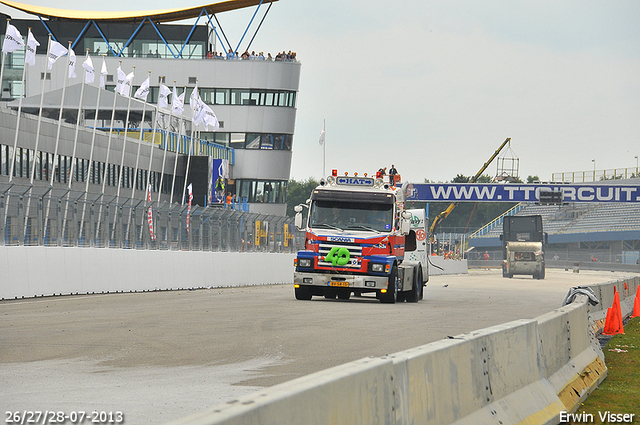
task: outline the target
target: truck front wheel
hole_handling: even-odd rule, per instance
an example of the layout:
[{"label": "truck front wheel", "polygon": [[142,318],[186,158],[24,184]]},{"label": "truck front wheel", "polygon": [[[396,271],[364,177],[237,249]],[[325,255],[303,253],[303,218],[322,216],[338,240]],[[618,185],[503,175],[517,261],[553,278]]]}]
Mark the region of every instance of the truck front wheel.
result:
[{"label": "truck front wheel", "polygon": [[397,267],[398,266],[394,265],[389,276],[388,281],[388,285],[387,292],[380,297],[380,301],[383,303],[395,303],[398,298],[398,285],[397,278],[398,272]]},{"label": "truck front wheel", "polygon": [[407,293],[406,297],[406,301],[409,302],[414,303],[418,302],[421,298],[422,284],[422,274],[421,267],[416,267],[413,278],[412,289]]},{"label": "truck front wheel", "polygon": [[310,287],[301,285],[295,288],[295,298],[298,300],[311,300],[312,298],[312,292]]}]

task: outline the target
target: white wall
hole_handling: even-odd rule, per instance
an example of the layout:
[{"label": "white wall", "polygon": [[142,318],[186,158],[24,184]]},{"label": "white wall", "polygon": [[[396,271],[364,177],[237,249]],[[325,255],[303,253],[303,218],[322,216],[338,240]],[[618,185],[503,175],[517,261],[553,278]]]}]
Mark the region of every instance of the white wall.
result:
[{"label": "white wall", "polygon": [[0,300],[58,294],[93,293],[124,291],[137,291],[236,286],[261,284],[292,283],[294,254],[272,253],[204,252],[184,251],[163,251],[46,247],[24,247],[2,246],[0,250]]}]

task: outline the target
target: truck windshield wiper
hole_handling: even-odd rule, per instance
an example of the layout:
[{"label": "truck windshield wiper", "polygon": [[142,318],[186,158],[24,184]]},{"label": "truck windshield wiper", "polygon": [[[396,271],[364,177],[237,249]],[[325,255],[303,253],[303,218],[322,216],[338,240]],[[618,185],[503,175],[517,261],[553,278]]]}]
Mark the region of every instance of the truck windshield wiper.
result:
[{"label": "truck windshield wiper", "polygon": [[381,232],[371,227],[370,227],[363,225],[354,225],[346,227],[349,229],[356,228],[360,228],[378,233],[382,233]]},{"label": "truck windshield wiper", "polygon": [[329,224],[320,223],[316,223],[311,226],[312,228],[315,227],[324,227],[340,231],[344,230],[342,229],[337,227]]}]

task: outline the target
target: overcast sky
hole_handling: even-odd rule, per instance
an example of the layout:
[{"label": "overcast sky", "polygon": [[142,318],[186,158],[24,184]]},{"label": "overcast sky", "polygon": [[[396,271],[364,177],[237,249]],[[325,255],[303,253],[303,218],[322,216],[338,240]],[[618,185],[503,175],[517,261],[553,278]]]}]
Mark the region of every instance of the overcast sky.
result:
[{"label": "overcast sky", "polygon": [[[323,149],[317,141],[326,119],[326,169],[365,173],[394,163],[405,181],[448,181],[458,174],[474,175],[508,136],[512,139],[510,156],[519,158],[520,176],[537,175],[548,181],[553,172],[594,170],[593,159],[598,170],[637,166],[635,157],[640,155],[640,1],[480,1],[280,0],[274,4],[250,49],[273,53],[294,50],[302,64],[291,175],[296,180],[322,176]],[[208,2],[192,0],[149,0],[104,2],[57,0],[56,7],[71,9],[116,10],[139,10],[197,6]],[[218,15],[221,24],[234,46],[240,40],[255,8]],[[27,3],[51,7],[51,0],[22,0]],[[0,10],[17,18],[23,16],[2,5]],[[486,174],[495,175],[498,164],[492,163]]]}]

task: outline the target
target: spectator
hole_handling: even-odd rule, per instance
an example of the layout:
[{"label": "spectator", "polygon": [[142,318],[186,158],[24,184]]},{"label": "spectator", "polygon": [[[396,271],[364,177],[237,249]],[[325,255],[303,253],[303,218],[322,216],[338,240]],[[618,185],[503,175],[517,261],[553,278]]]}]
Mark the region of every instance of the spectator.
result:
[{"label": "spectator", "polygon": [[383,167],[378,170],[378,173],[380,173],[380,176],[383,180],[387,173],[386,174],[387,167]]},{"label": "spectator", "polygon": [[273,57],[272,57],[271,53],[268,53],[268,55],[266,59],[268,61],[273,61]]},{"label": "spectator", "polygon": [[489,261],[490,260],[490,256],[488,252],[489,251],[485,251],[484,255],[484,259],[485,261]]},{"label": "spectator", "polygon": [[222,202],[222,199],[224,195],[224,181],[221,176],[218,176],[215,187],[215,195],[218,203]]},{"label": "spectator", "polygon": [[391,168],[390,168],[388,173],[389,175],[389,181],[391,185],[391,186],[395,186],[395,177],[398,173],[398,171],[396,169],[394,164],[392,164]]},{"label": "spectator", "polygon": [[231,204],[232,198],[232,194],[229,192],[227,195],[226,200],[226,204]]}]

